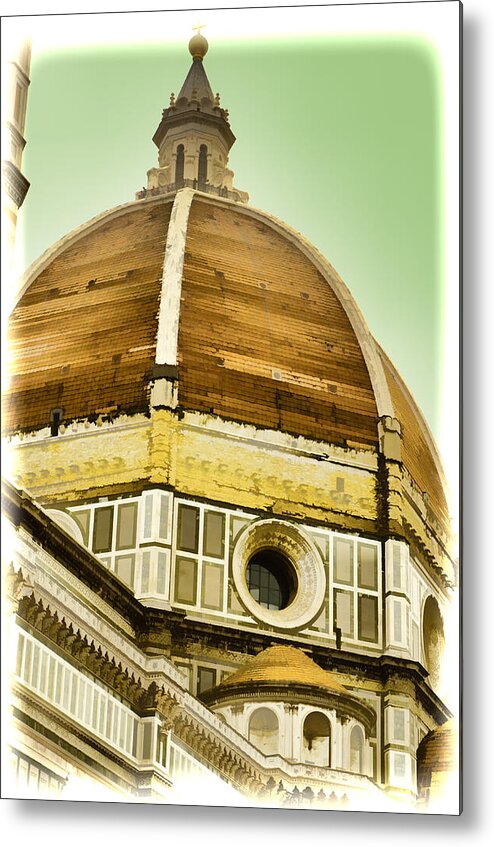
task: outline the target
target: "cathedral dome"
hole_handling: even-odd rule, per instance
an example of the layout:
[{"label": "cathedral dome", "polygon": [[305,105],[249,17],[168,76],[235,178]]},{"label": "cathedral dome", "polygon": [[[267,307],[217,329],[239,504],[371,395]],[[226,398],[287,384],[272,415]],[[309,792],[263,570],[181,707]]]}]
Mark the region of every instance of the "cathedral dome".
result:
[{"label": "cathedral dome", "polygon": [[378,452],[380,445],[380,420],[399,419],[404,464],[419,490],[427,494],[429,507],[443,528],[447,523],[447,510],[439,459],[427,426],[399,375],[374,340],[350,292],[332,266],[301,235],[268,214],[230,200],[187,189],[130,203],[102,214],[59,241],[31,267],[11,319],[9,340],[11,381],[3,412],[6,433],[39,431],[49,426],[55,408],[65,422],[150,412],[152,381],[164,377],[178,387],[178,408],[345,447]]}]

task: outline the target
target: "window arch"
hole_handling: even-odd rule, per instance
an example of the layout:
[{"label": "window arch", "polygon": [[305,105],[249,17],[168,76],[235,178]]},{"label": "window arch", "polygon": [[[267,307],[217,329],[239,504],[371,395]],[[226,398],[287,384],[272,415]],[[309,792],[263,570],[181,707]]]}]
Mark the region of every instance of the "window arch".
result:
[{"label": "window arch", "polygon": [[278,718],[271,708],[262,707],[255,710],[250,717],[249,726],[249,741],[265,754],[274,754],[278,752],[279,725]]},{"label": "window arch", "polygon": [[208,150],[205,144],[200,145],[198,167],[198,184],[199,188],[204,187],[207,182],[207,158]]},{"label": "window arch", "polygon": [[316,765],[330,767],[331,765],[331,725],[328,717],[321,712],[312,712],[306,716],[303,726],[303,757],[305,762]]},{"label": "window arch", "polygon": [[354,726],[351,732],[350,739],[350,770],[355,773],[362,773],[363,761],[363,733],[360,727]]},{"label": "window arch", "polygon": [[182,187],[184,183],[184,144],[178,144],[176,151],[175,184],[176,182],[177,187]]},{"label": "window arch", "polygon": [[425,602],[423,612],[423,632],[424,660],[426,667],[429,672],[430,683],[434,687],[438,685],[440,678],[440,673],[445,641],[443,620],[437,601],[431,594]]}]

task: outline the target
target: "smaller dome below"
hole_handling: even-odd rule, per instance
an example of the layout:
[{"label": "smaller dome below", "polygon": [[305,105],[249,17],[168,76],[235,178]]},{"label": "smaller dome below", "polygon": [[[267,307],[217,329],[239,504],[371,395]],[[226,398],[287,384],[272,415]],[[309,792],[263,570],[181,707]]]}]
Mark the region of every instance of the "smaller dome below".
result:
[{"label": "smaller dome below", "polygon": [[447,789],[449,782],[448,776],[455,773],[458,767],[458,731],[455,721],[450,719],[442,725],[431,731],[422,739],[417,751],[417,779],[419,796],[423,799],[435,800]]},{"label": "smaller dome below", "polygon": [[334,694],[341,694],[348,695],[347,690],[334,678],[332,674],[322,669],[301,650],[294,647],[281,645],[267,648],[245,664],[242,668],[227,677],[216,690],[226,692],[229,688],[251,684],[256,687],[261,684],[291,686],[313,686],[324,689]]},{"label": "smaller dome below", "polygon": [[209,46],[207,41],[205,37],[198,33],[192,37],[189,43],[188,47],[189,51],[194,59],[198,59],[202,60],[208,51]]}]

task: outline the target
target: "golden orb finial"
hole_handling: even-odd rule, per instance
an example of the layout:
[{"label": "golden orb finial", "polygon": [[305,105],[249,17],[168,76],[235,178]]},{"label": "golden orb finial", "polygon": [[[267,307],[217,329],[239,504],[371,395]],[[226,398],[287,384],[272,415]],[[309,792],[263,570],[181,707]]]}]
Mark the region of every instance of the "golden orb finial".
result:
[{"label": "golden orb finial", "polygon": [[205,37],[201,35],[200,30],[206,25],[200,23],[191,29],[197,31],[197,34],[192,37],[189,43],[188,48],[193,58],[202,60],[208,51],[208,43]]}]

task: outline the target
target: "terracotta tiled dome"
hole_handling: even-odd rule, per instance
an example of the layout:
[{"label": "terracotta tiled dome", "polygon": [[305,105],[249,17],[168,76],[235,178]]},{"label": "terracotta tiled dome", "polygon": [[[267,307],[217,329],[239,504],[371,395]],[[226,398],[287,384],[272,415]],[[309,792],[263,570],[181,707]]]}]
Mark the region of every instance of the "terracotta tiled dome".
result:
[{"label": "terracotta tiled dome", "polygon": [[264,650],[249,661],[237,671],[227,677],[220,685],[217,690],[225,691],[230,688],[250,684],[255,689],[264,684],[274,685],[278,684],[292,686],[313,686],[324,689],[332,693],[347,695],[347,691],[332,674],[322,669],[301,650],[291,646],[274,646]]},{"label": "terracotta tiled dome", "polygon": [[[178,404],[182,408],[329,443],[372,450],[379,448],[378,421],[382,415],[396,416],[402,425],[404,462],[417,487],[428,494],[432,511],[445,523],[447,513],[439,462],[425,423],[403,383],[370,334],[356,304],[335,270],[298,234],[266,214],[239,204],[194,192],[186,226],[178,331]],[[51,409],[62,408],[64,421],[150,411],[150,389],[155,361],[165,248],[175,194],[132,202],[99,216],[55,245],[33,265],[11,320],[9,337],[11,384],[3,406],[3,430],[8,433],[34,431],[49,426]]]},{"label": "terracotta tiled dome", "polygon": [[457,770],[458,730],[455,721],[451,719],[430,732],[422,739],[417,751],[417,771],[418,791],[420,796],[426,797],[430,794],[433,796],[441,791],[444,783],[444,776]]}]

